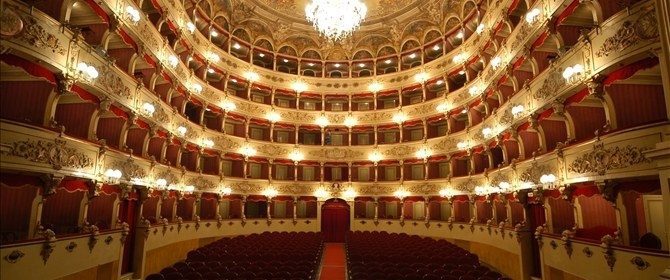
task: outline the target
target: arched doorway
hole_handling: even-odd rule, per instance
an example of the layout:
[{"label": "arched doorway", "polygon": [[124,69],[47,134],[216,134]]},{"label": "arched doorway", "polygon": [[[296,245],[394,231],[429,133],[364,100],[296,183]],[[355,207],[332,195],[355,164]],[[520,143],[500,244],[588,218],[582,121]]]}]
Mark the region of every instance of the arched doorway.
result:
[{"label": "arched doorway", "polygon": [[336,242],[340,243],[345,241],[345,236],[350,228],[350,208],[346,201],[335,198],[326,201],[322,207],[321,216],[321,231],[324,236],[325,242]]}]

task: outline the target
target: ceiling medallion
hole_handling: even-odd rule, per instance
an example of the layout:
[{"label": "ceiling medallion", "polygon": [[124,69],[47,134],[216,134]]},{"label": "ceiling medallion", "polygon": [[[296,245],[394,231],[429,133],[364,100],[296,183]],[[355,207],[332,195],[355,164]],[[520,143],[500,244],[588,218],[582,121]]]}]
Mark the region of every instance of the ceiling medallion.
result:
[{"label": "ceiling medallion", "polygon": [[332,41],[337,41],[351,35],[354,30],[358,29],[361,23],[365,18],[367,12],[367,8],[365,4],[359,0],[312,0],[305,8],[306,21],[310,22],[321,35]]}]

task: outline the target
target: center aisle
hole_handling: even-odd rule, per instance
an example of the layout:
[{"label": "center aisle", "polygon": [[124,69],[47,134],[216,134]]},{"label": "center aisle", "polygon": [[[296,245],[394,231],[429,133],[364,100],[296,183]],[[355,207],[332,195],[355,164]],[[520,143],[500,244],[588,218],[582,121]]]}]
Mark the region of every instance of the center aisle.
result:
[{"label": "center aisle", "polygon": [[321,271],[319,279],[322,280],[346,280],[346,257],[345,252],[344,243],[325,243],[324,249],[324,253],[320,270]]}]

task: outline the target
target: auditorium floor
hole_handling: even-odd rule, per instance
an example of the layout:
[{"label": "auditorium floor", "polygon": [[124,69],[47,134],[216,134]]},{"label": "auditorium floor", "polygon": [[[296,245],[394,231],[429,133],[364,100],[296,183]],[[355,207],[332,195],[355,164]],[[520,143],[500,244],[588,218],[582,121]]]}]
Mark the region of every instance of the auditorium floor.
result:
[{"label": "auditorium floor", "polygon": [[325,243],[324,249],[324,253],[320,270],[320,280],[346,280],[346,257],[345,252],[344,243]]}]

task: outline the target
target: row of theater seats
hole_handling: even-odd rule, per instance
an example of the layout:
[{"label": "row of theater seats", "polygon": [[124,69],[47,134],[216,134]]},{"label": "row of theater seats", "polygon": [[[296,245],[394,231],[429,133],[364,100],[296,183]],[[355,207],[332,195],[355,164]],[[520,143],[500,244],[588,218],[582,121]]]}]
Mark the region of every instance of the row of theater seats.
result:
[{"label": "row of theater seats", "polygon": [[162,270],[157,274],[151,274],[145,279],[150,280],[205,279],[256,280],[306,280],[315,279],[323,248],[323,236],[319,233],[308,233],[266,232],[266,233],[224,238],[192,251],[187,254],[187,259]]},{"label": "row of theater seats", "polygon": [[506,279],[500,274],[481,265],[477,256],[445,240],[436,240],[431,238],[384,232],[364,232],[356,231],[347,233],[347,256],[348,274],[350,280],[372,280],[383,279],[406,280],[493,280]]}]

